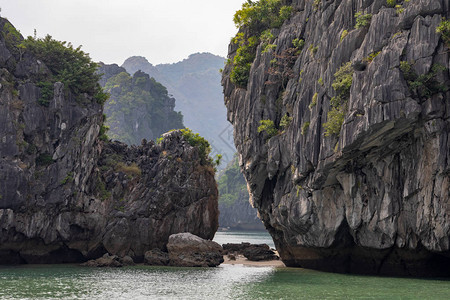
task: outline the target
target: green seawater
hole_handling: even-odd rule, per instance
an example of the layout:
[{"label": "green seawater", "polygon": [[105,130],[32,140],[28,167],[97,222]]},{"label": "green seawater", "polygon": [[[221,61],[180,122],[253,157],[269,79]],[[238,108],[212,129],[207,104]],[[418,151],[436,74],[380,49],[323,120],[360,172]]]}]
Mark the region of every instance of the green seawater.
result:
[{"label": "green seawater", "polygon": [[101,269],[85,268],[72,265],[61,265],[41,266],[1,267],[0,272],[0,299],[217,299],[387,299],[450,299],[450,281],[421,279],[389,278],[333,274],[301,269],[261,267],[247,267],[240,265],[224,265],[217,268],[202,268],[198,269],[138,266],[116,269]]},{"label": "green seawater", "polygon": [[[446,299],[450,299],[450,280],[438,279],[425,279],[397,278],[335,274],[302,269],[263,267],[252,267],[240,265],[222,265],[216,268],[177,268],[140,266],[121,268],[86,268],[73,265],[25,265],[12,267],[0,266],[0,299],[212,299],[216,300],[225,299]],[[218,234],[215,239],[221,242],[257,241],[262,242],[265,238],[270,243],[270,236],[261,233],[235,234],[228,232],[224,234]]]}]

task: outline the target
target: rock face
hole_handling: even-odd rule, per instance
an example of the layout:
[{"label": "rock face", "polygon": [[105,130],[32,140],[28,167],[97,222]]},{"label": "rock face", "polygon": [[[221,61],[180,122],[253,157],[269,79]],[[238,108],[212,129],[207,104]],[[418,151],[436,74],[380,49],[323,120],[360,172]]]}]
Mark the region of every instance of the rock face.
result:
[{"label": "rock face", "polygon": [[[252,201],[273,238],[282,259],[286,265],[341,272],[450,276],[450,92],[431,88],[428,93],[419,92],[413,85],[426,86],[418,77],[430,76],[436,85],[449,86],[449,51],[435,29],[443,17],[449,17],[449,1],[433,0],[401,1],[401,10],[387,7],[385,0],[358,0],[314,1],[296,0],[283,2],[293,7],[293,13],[280,29],[272,30],[276,49],[262,52],[262,45],[258,46],[246,88],[239,88],[230,81],[231,63],[225,68],[222,81],[229,120],[234,126],[234,138],[240,158],[240,165],[247,181]],[[337,81],[335,74],[348,61],[353,66],[352,83],[344,110],[343,123],[337,133],[326,136],[324,125],[331,120],[332,98],[339,95],[331,85]],[[286,54],[295,53],[292,65],[286,62],[287,71],[282,79],[274,66],[285,58]],[[273,121],[279,133],[271,137],[258,128],[262,119]],[[367,24],[355,30],[355,11],[373,15]],[[236,55],[237,45],[231,44],[228,52],[231,59]],[[290,124],[279,125],[283,116],[292,117]],[[293,43],[295,39],[304,39],[303,50]],[[445,70],[433,73],[433,65],[439,65]],[[294,48],[294,52],[284,51]]]},{"label": "rock face", "polygon": [[[39,100],[43,91],[38,85],[39,78],[49,75],[49,69],[29,52],[19,53],[6,38],[9,33],[2,32],[0,38],[0,264],[80,262],[101,257],[105,252],[123,257],[128,255],[138,262],[143,261],[145,252],[154,248],[165,249],[170,234],[189,231],[203,238],[212,239],[218,226],[217,190],[213,167],[201,156],[199,148],[190,145],[179,130],[166,135],[159,145],[144,141],[142,145],[130,147],[117,142],[103,142],[98,137],[103,122],[102,105],[85,95],[74,95],[58,82],[53,85],[54,95],[46,107],[41,105]],[[4,19],[0,19],[0,28],[14,28]]]},{"label": "rock face", "polygon": [[188,232],[170,235],[167,247],[169,255],[169,263],[171,266],[186,267],[214,267],[219,265],[223,262],[222,247],[215,242],[201,238]]}]

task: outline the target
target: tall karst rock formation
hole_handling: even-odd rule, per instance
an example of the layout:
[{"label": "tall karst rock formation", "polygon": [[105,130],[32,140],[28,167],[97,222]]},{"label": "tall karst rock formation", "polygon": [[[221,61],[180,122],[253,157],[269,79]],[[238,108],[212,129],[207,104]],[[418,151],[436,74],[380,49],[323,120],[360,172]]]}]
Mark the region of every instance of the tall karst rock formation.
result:
[{"label": "tall karst rock formation", "polygon": [[[234,126],[235,142],[253,203],[274,240],[282,259],[287,265],[342,272],[424,275],[450,275],[450,159],[449,25],[442,20],[450,17],[448,0],[434,0],[388,1],[384,0],[262,1],[246,4],[247,13],[259,9],[262,13],[248,21],[243,14],[236,20],[241,26],[240,32],[229,47],[229,63],[225,68],[222,80],[229,120]],[[276,5],[274,9],[264,12],[266,5]]]}]

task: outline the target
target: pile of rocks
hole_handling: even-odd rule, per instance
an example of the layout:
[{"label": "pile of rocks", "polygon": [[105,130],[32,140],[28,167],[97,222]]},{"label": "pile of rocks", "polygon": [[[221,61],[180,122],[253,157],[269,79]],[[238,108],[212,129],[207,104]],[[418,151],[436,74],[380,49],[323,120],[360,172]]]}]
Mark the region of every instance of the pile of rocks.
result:
[{"label": "pile of rocks", "polygon": [[135,263],[131,257],[129,256],[120,257],[116,255],[111,255],[108,253],[105,254],[99,258],[94,260],[90,260],[80,265],[82,266],[93,267],[117,267],[130,266],[135,265]]},{"label": "pile of rocks", "polygon": [[241,255],[245,256],[248,260],[253,261],[261,261],[274,260],[278,260],[279,258],[273,250],[266,244],[252,244],[245,242],[239,244],[233,243],[223,244],[223,248],[226,254],[232,259],[232,257],[236,257],[237,255]]}]

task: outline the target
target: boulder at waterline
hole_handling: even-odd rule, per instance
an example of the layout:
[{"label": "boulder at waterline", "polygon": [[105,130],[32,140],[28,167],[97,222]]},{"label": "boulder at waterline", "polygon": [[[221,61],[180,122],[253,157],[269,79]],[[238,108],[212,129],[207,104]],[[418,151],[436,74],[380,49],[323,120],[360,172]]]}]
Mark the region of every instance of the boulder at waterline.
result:
[{"label": "boulder at waterline", "polygon": [[214,267],[220,265],[224,260],[222,255],[223,251],[222,247],[217,243],[213,241],[203,239],[190,233],[180,233],[178,234],[174,234],[169,237],[169,241],[167,245],[170,260],[169,264],[172,266],[187,267]]},{"label": "boulder at waterline", "polygon": [[248,260],[253,261],[261,261],[274,260],[278,260],[279,258],[273,250],[266,244],[251,244],[247,242],[243,242],[239,244],[237,243],[231,243],[223,244],[222,246],[225,252],[229,255],[235,255],[239,254],[245,256]]},{"label": "boulder at waterline", "polygon": [[144,263],[148,265],[159,266],[165,266],[169,264],[169,254],[157,248],[146,252],[145,255],[144,259]]},{"label": "boulder at waterline", "polygon": [[132,258],[128,256],[122,257],[120,257],[116,255],[110,255],[109,253],[105,253],[103,256],[97,259],[90,260],[82,264],[81,265],[81,266],[92,267],[117,267],[130,266],[135,265],[135,264]]}]

